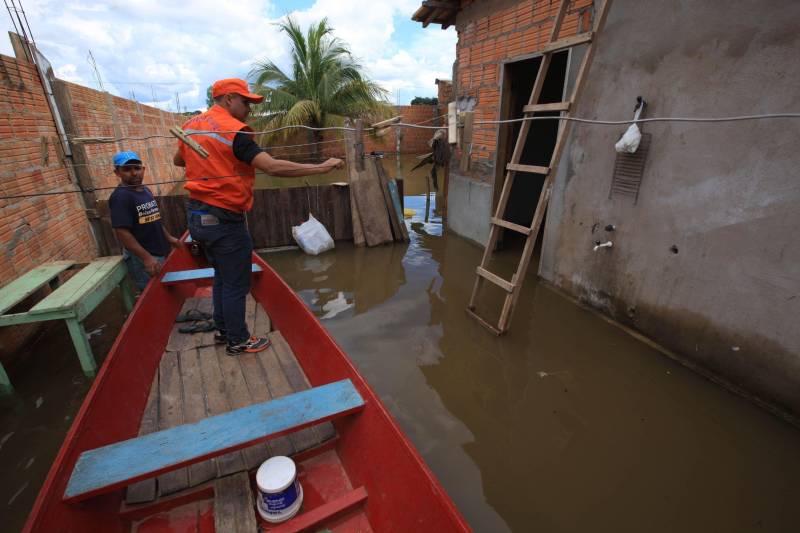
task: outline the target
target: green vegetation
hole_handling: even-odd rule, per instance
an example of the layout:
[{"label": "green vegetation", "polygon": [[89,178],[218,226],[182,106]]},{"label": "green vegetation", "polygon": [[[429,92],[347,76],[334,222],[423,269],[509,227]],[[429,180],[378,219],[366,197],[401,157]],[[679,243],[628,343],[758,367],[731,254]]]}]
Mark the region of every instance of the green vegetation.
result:
[{"label": "green vegetation", "polygon": [[438,97],[423,97],[417,96],[411,100],[410,105],[438,105]]},{"label": "green vegetation", "polygon": [[[333,30],[325,19],[316,24],[312,24],[304,35],[295,20],[288,19],[278,25],[290,39],[292,47],[292,64],[287,74],[271,60],[265,59],[257,63],[249,74],[255,85],[255,91],[265,96],[264,102],[254,106],[251,121],[256,130],[265,130],[296,124],[317,127],[341,126],[346,118],[382,119],[391,116],[392,107],[386,100],[388,92],[362,74],[362,67],[352,56],[346,43],[333,36]],[[321,142],[323,132],[315,131],[309,134],[310,142]],[[284,130],[275,135],[285,138],[296,130]],[[321,147],[315,145],[315,156],[319,158]]]}]

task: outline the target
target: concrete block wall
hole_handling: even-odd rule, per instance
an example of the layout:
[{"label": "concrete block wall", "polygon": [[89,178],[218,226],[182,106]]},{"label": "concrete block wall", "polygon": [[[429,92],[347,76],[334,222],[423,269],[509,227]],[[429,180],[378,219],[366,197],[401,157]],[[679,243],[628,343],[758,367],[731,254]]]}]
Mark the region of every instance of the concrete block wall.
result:
[{"label": "concrete block wall", "polygon": [[[653,136],[637,199],[609,194],[615,161],[614,144],[626,128],[574,125],[558,169],[546,221],[540,274],[562,289],[671,349],[687,362],[800,418],[800,241],[800,189],[798,185],[800,119],[783,119],[710,124],[669,122],[644,124],[643,131]],[[596,45],[595,56],[574,116],[618,119],[631,116],[636,97],[642,95],[649,103],[644,117],[712,117],[795,112],[800,108],[800,41],[796,30],[800,4],[790,0],[776,1],[767,11],[757,2],[738,0],[726,3],[726,16],[720,19],[717,5],[700,0],[614,0]],[[613,248],[593,251],[594,240],[612,240]],[[617,226],[614,232],[603,231],[608,223]]]}]

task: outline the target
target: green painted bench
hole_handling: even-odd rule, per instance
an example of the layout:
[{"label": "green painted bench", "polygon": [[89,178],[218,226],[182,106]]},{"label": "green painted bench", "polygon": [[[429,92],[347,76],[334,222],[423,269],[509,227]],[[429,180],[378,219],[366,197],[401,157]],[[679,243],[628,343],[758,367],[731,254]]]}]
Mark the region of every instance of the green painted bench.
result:
[{"label": "green painted bench", "polygon": [[[121,286],[124,304],[129,312],[133,306],[133,298],[126,280],[127,270],[122,256],[101,257],[90,263],[61,285],[57,276],[75,265],[75,261],[58,261],[45,264],[32,270],[0,289],[0,326],[5,326],[61,319],[65,320],[84,373],[90,377],[95,375],[97,367],[82,322],[108,295],[117,286]],[[9,310],[47,284],[54,291],[26,312],[6,314]],[[11,393],[13,389],[7,374],[0,363],[0,393]]]}]

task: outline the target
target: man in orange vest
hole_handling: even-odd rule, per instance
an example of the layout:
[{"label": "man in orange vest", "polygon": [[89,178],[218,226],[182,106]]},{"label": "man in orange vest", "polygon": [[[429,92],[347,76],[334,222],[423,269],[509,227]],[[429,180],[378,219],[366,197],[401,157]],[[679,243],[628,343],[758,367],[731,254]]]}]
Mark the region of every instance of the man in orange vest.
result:
[{"label": "man in orange vest", "polygon": [[215,340],[219,343],[227,343],[226,354],[233,356],[246,352],[258,352],[269,347],[269,339],[250,335],[245,320],[245,303],[250,286],[252,242],[245,223],[245,213],[252,208],[255,168],[273,176],[298,177],[325,173],[343,166],[342,160],[331,158],[320,164],[301,164],[273,158],[255,143],[252,129],[244,123],[250,112],[250,104],[263,101],[263,96],[251,93],[245,80],[235,79],[218,80],[212,87],[213,106],[206,112],[192,118],[182,125],[184,130],[210,154],[206,159],[180,142],[173,164],[186,167],[186,189],[189,193],[187,218],[192,239],[200,243],[215,270],[213,289],[214,322],[217,329]]}]

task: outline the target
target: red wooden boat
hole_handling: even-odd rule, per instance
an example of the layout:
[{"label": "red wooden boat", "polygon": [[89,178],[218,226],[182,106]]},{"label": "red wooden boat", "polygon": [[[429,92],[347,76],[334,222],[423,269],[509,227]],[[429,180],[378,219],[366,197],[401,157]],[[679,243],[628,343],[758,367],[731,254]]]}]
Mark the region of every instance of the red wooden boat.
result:
[{"label": "red wooden boat", "polygon": [[[199,260],[184,249],[171,253],[158,280],[153,280],[142,294],[105,360],[53,464],[23,531],[178,531],[251,530],[258,517],[254,507],[255,483],[251,450],[281,451],[281,438],[291,449],[305,497],[299,514],[278,526],[259,521],[261,529],[279,531],[363,531],[434,532],[469,531],[469,527],[430,470],[354,366],[300,299],[260,257],[253,255],[254,270],[251,296],[269,315],[274,343],[292,351],[305,379],[295,394],[273,394],[269,402],[256,402],[264,391],[248,381],[252,395],[250,402],[231,401],[228,409],[214,410],[208,391],[199,403],[187,401],[183,406],[182,423],[161,431],[163,418],[174,415],[168,390],[173,384],[164,376],[166,358],[181,362],[183,393],[178,385],[178,397],[188,398],[193,365],[198,382],[208,383],[203,364],[228,372],[226,364],[241,365],[232,369],[250,380],[249,368],[238,358],[214,358],[214,347],[183,349],[177,352],[165,351],[175,330],[174,320],[188,303],[209,295],[211,280]],[[281,418],[286,405],[308,406],[289,413],[291,420],[262,432],[261,423],[233,425],[235,416],[251,416],[266,405],[276,405]],[[134,504],[126,500],[126,487],[157,482],[160,493],[150,500]],[[226,457],[250,465],[238,474],[249,485],[242,494],[222,472]],[[348,404],[336,410],[336,401],[314,399],[332,387],[349,388]],[[227,424],[226,429],[210,432],[227,442],[198,444],[207,436],[191,433],[204,424]],[[152,454],[153,439],[159,437],[179,443]],[[147,411],[158,403],[158,425],[146,429]],[[301,450],[302,430],[323,438]],[[182,477],[184,483],[167,495],[168,477]],[[275,373],[267,370],[262,359],[263,376],[275,378]],[[204,465],[212,469],[199,477]]]}]

